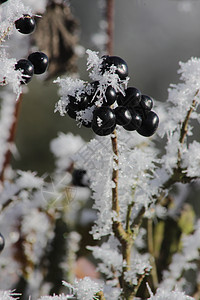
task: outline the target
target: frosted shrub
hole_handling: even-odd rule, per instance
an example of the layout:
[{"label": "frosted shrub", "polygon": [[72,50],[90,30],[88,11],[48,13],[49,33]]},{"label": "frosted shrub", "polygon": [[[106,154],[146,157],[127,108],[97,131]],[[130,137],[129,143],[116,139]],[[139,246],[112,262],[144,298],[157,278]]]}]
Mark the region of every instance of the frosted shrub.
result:
[{"label": "frosted shrub", "polygon": [[[87,143],[78,135],[60,133],[50,142],[50,149],[55,158],[55,171],[41,178],[33,171],[13,170],[10,165],[10,154],[16,151],[12,135],[17,117],[16,110],[27,82],[27,78],[20,68],[16,70],[18,55],[14,56],[7,44],[17,43],[13,37],[20,34],[15,27],[15,21],[27,14],[31,17],[38,12],[44,13],[48,1],[42,1],[37,5],[35,1],[30,1],[30,9],[24,5],[29,1],[9,0],[0,5],[1,20],[0,39],[0,83],[3,87],[1,92],[0,133],[0,258],[1,277],[0,282],[0,299],[7,300],[31,298],[41,300],[61,300],[72,299],[85,300],[100,299],[105,300],[158,299],[200,299],[199,278],[200,222],[198,214],[195,214],[191,201],[186,200],[186,196],[190,197],[190,185],[198,186],[200,162],[199,154],[200,144],[193,134],[193,125],[198,126],[199,119],[200,59],[192,58],[186,63],[181,62],[178,72],[180,76],[180,84],[170,85],[167,101],[162,104],[134,87],[129,87],[129,78],[128,65],[122,58],[111,55],[111,48],[107,45],[108,56],[95,51],[86,50],[89,81],[73,77],[59,77],[54,81],[59,87],[60,98],[55,107],[55,112],[62,116],[69,115],[78,126],[84,126],[95,133],[95,137]],[[94,244],[86,247],[96,265],[96,271],[86,258],[84,267],[79,267],[77,253],[83,251],[80,246],[85,237],[77,231],[77,225],[86,226],[92,221],[93,225],[90,231]],[[110,42],[109,31],[103,34],[103,43]],[[57,1],[53,4],[62,7],[63,3]],[[103,9],[110,9],[101,2]],[[165,143],[162,151],[159,145]],[[91,197],[93,205],[89,207]]]}]

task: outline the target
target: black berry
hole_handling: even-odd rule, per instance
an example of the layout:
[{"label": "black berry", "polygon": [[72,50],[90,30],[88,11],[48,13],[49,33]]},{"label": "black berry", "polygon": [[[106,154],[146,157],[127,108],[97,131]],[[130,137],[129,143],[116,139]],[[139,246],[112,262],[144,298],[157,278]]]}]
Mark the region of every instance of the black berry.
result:
[{"label": "black berry", "polygon": [[127,125],[131,122],[132,118],[131,114],[128,108],[127,108],[123,106],[119,106],[114,109],[114,110],[116,117],[116,123],[119,125],[123,126]]},{"label": "black berry", "polygon": [[142,95],[141,98],[140,104],[141,106],[145,111],[146,112],[152,111],[151,110],[153,106],[153,99],[150,97],[146,95]]},{"label": "black berry", "polygon": [[75,97],[70,95],[68,97],[69,103],[68,101],[68,106],[72,109],[79,111],[84,109],[88,107],[91,99],[91,97],[85,93],[84,93],[79,96]]},{"label": "black berry", "polygon": [[106,71],[104,70],[109,70],[112,65],[114,65],[116,68],[116,74],[118,74],[119,78],[122,80],[126,79],[126,78],[128,75],[128,66],[126,62],[121,58],[117,56],[102,56],[103,60],[101,68],[102,72]]},{"label": "black berry", "polygon": [[35,53],[31,53],[28,57],[28,60],[31,61],[31,62],[34,66],[34,73],[36,74],[40,74],[44,73],[47,69],[48,65],[48,58],[46,54],[42,52],[33,52]]},{"label": "black berry", "polygon": [[128,87],[125,91],[125,96],[124,96],[121,94],[118,95],[117,101],[118,105],[128,106],[133,107],[138,106],[141,100],[141,94],[140,90],[134,87]]},{"label": "black berry", "polygon": [[22,73],[23,74],[22,77],[23,81],[22,79],[21,84],[28,83],[31,79],[34,73],[34,67],[33,65],[29,60],[25,59],[20,59],[15,65],[15,70],[20,70]]},{"label": "black berry", "polygon": [[70,118],[71,116],[72,119],[76,119],[77,113],[76,115],[76,111],[75,111],[69,107],[67,105],[66,110],[66,111]]},{"label": "black berry", "polygon": [[0,253],[4,248],[5,244],[5,240],[2,234],[0,232]]},{"label": "black berry", "polygon": [[72,174],[72,184],[76,186],[85,187],[87,187],[89,184],[89,180],[87,176],[86,170],[82,169],[75,169]]},{"label": "black berry", "polygon": [[141,126],[137,131],[140,135],[147,137],[149,137],[153,135],[157,129],[159,124],[159,118],[155,112],[151,111],[147,114],[147,115],[146,119],[144,119]]},{"label": "black berry", "polygon": [[105,93],[106,100],[103,101],[103,105],[107,105],[111,106],[115,102],[117,98],[117,94],[115,90],[112,86],[108,86]]},{"label": "black berry", "polygon": [[132,116],[131,122],[127,125],[123,126],[124,128],[125,129],[129,131],[133,131],[139,129],[142,124],[142,117],[139,113],[132,109],[130,112],[131,112],[131,118]]},{"label": "black berry", "polygon": [[114,112],[110,107],[106,106],[100,106],[102,107],[98,107],[94,110],[93,115],[92,128],[95,127],[99,128],[100,129],[105,129],[110,128],[114,126],[115,126],[116,122],[116,117]]},{"label": "black berry", "polygon": [[24,16],[19,19],[15,21],[15,26],[18,31],[23,34],[28,34],[32,33],[35,29],[36,25],[34,18],[29,15],[22,15]]},{"label": "black berry", "polygon": [[100,136],[105,136],[110,134],[114,131],[116,126],[114,124],[112,127],[108,128],[103,128],[96,126],[93,124],[92,123],[92,128],[95,134],[99,135]]}]

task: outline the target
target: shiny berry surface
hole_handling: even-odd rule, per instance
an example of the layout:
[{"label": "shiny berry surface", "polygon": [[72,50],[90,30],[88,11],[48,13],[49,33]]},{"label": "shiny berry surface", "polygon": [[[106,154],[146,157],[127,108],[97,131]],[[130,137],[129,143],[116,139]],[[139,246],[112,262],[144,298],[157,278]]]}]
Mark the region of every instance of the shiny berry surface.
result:
[{"label": "shiny berry surface", "polygon": [[142,95],[141,98],[140,104],[143,109],[148,112],[152,110],[151,109],[153,108],[153,100],[150,96],[144,95]]},{"label": "shiny berry surface", "polygon": [[115,90],[112,86],[108,86],[105,93],[106,100],[103,101],[104,106],[105,105],[109,105],[109,106],[113,104],[115,103],[113,102],[115,102],[117,98],[117,94]]},{"label": "shiny berry surface", "polygon": [[157,114],[155,112],[151,111],[147,114],[147,116],[145,120],[143,120],[141,127],[136,131],[141,135],[147,137],[149,137],[153,135],[156,131],[158,127],[159,123],[159,118]]},{"label": "shiny berry surface", "polygon": [[69,102],[68,103],[68,107],[75,110],[79,111],[84,109],[89,106],[90,100],[90,96],[86,94],[82,94],[82,95],[76,97],[69,95],[68,98]]},{"label": "shiny berry surface", "polygon": [[34,74],[40,74],[44,73],[47,69],[48,65],[48,58],[46,54],[42,52],[34,52],[32,53],[28,56],[28,60],[32,62],[31,63],[34,65]]},{"label": "shiny berry surface", "polygon": [[126,129],[128,131],[133,131],[139,129],[142,124],[142,116],[134,110],[131,110],[131,115],[132,119],[130,123],[127,125],[123,126],[125,130]]},{"label": "shiny berry surface", "polygon": [[128,106],[133,107],[138,106],[141,100],[141,94],[140,90],[134,87],[128,87],[125,91],[125,96],[124,96],[121,94],[118,95],[117,101],[118,105]]},{"label": "shiny berry surface", "polygon": [[114,131],[116,126],[115,125],[109,128],[102,128],[97,126],[96,127],[93,123],[92,128],[95,134],[99,135],[100,136],[106,136],[110,134]]},{"label": "shiny berry surface", "polygon": [[15,26],[18,31],[23,34],[28,34],[32,33],[35,29],[36,25],[34,18],[29,15],[22,15],[24,16],[19,19],[15,21]]},{"label": "shiny berry surface", "polygon": [[5,245],[5,241],[4,237],[0,232],[0,252],[4,249]]},{"label": "shiny berry surface", "polygon": [[112,65],[114,65],[116,68],[116,74],[118,74],[119,78],[122,80],[126,79],[126,78],[128,75],[128,66],[126,62],[121,58],[117,56],[105,56],[103,57],[102,68],[101,67],[103,73],[105,70],[109,70]]},{"label": "shiny berry surface", "polygon": [[31,79],[34,73],[34,67],[33,65],[29,60],[25,59],[20,59],[15,65],[15,70],[20,70],[22,73],[23,74],[22,77],[23,81],[22,79],[21,84],[28,83]]},{"label": "shiny berry surface", "polygon": [[114,109],[114,110],[116,117],[116,123],[119,125],[123,126],[127,125],[131,122],[132,118],[131,113],[128,108],[127,108],[123,106],[119,106]]},{"label": "shiny berry surface", "polygon": [[100,106],[102,107],[98,107],[94,110],[93,115],[92,128],[95,127],[102,129],[110,128],[114,126],[115,126],[116,122],[116,117],[114,112],[110,107],[104,106]]}]

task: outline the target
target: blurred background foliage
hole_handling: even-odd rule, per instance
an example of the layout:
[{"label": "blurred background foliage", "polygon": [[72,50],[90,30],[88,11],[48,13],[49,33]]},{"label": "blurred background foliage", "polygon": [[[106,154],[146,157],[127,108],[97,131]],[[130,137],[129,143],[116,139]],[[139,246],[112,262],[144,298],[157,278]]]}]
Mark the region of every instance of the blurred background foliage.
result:
[{"label": "blurred background foliage", "polygon": [[[136,86],[144,93],[150,95],[159,101],[166,101],[167,97],[167,90],[170,84],[179,82],[177,72],[179,61],[186,61],[192,56],[200,57],[200,20],[199,16],[200,6],[200,0],[115,0],[115,21],[114,54],[123,58],[128,63],[130,78],[131,76],[130,85]],[[43,81],[35,78],[28,86],[28,92],[24,94],[17,131],[16,139],[16,143],[18,150],[18,154],[13,160],[13,167],[25,170],[34,170],[38,171],[39,175],[52,171],[54,167],[54,159],[49,150],[49,144],[51,140],[57,136],[58,132],[70,132],[81,135],[85,140],[89,140],[93,135],[91,129],[83,128],[79,129],[75,121],[67,117],[60,117],[58,113],[54,113],[55,104],[58,100],[57,88],[52,79],[48,81]],[[100,32],[101,11],[100,6],[100,0],[70,0],[72,13],[79,22],[79,43],[86,49],[98,50],[93,41],[93,35]],[[78,59],[78,70],[81,79],[88,80],[85,63],[86,61],[86,55]]]}]

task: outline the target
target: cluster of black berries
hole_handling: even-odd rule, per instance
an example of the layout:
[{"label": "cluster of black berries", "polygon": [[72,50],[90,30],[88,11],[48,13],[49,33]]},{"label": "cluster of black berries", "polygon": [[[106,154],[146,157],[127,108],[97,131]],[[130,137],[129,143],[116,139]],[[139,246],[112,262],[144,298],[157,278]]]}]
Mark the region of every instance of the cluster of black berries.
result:
[{"label": "cluster of black berries", "polygon": [[[91,127],[92,129],[97,135],[104,136],[111,134],[117,125],[123,126],[123,128],[129,131],[133,131],[135,130],[142,135],[148,137],[154,134],[159,124],[159,119],[156,113],[151,110],[153,106],[153,99],[146,95],[142,95],[140,91],[134,87],[130,87],[126,88],[123,94],[120,92],[115,90],[111,84],[106,86],[106,89],[104,95],[99,97],[98,91],[99,81],[95,81],[90,83],[91,88],[89,93],[85,92],[77,96],[68,95],[68,103],[66,110],[69,116],[76,119],[78,115],[80,120],[80,112],[86,111],[92,108],[92,116],[91,120],[86,122],[82,118],[82,124],[87,127]],[[122,58],[115,56],[103,56],[99,70],[103,77],[104,72],[110,70],[113,65],[114,71],[118,76],[121,83],[127,79],[128,73],[128,67],[126,62]]]},{"label": "cluster of black berries", "polygon": [[[31,53],[28,57],[28,59],[21,59],[17,62],[15,66],[15,70],[21,70],[22,74],[22,79],[21,84],[28,83],[31,79],[34,73],[35,74],[43,74],[46,70],[48,66],[48,58],[46,54],[38,51],[38,52]],[[18,31],[23,34],[28,34],[32,33],[35,29],[36,27],[36,23],[34,17],[31,17],[31,16],[27,14],[15,21],[15,26]]]}]

